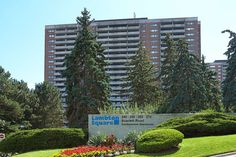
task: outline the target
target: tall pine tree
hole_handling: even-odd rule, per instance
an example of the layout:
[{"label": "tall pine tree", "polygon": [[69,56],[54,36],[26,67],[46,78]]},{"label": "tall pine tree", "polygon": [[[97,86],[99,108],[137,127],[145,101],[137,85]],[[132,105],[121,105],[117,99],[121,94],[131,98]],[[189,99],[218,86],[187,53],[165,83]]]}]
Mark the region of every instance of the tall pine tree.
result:
[{"label": "tall pine tree", "polygon": [[212,71],[208,68],[206,63],[205,62],[205,58],[206,57],[202,56],[201,65],[203,81],[203,83],[205,86],[206,92],[206,96],[207,98],[205,104],[208,106],[206,107],[214,110],[219,111],[220,111],[220,106],[221,94],[220,83],[216,78],[216,72]]},{"label": "tall pine tree", "polygon": [[203,81],[201,68],[199,60],[193,55],[188,53],[188,47],[186,42],[182,40],[179,40],[177,46],[177,50],[179,57],[177,62],[173,68],[173,72],[171,77],[172,81],[171,80],[172,84],[170,86],[170,94],[168,100],[169,101],[165,108],[165,112],[194,112],[207,108],[204,104],[206,100],[206,90],[204,85],[202,81]]},{"label": "tall pine tree", "polygon": [[227,51],[224,53],[227,57],[228,61],[227,59],[228,66],[226,70],[226,77],[224,81],[223,82],[223,102],[226,112],[235,112],[236,110],[236,33],[229,30],[226,30],[221,33],[223,33],[227,32],[230,33],[230,37],[228,38],[231,38],[229,42]]},{"label": "tall pine tree", "polygon": [[161,84],[161,88],[164,93],[164,96],[167,98],[170,92],[170,85],[174,83],[170,82],[172,81],[171,76],[173,72],[173,68],[175,65],[178,59],[178,57],[176,49],[176,44],[174,40],[172,39],[171,38],[169,34],[167,34],[164,40],[165,47],[164,52],[163,58],[165,59],[161,62],[161,68],[160,72],[159,77]]},{"label": "tall pine tree", "polygon": [[159,91],[159,85],[157,79],[157,73],[154,68],[150,61],[149,57],[146,50],[144,49],[142,44],[139,44],[138,48],[139,48],[135,56],[133,56],[131,61],[129,64],[130,68],[127,79],[126,80],[130,83],[126,84],[130,87],[129,91],[133,94],[131,94],[130,101],[132,104],[136,103],[137,105],[141,107],[146,104],[157,103],[160,94]]},{"label": "tall pine tree", "polygon": [[109,79],[105,72],[105,68],[104,68],[106,64],[104,60],[103,50],[104,50],[101,46],[101,44],[96,41],[96,37],[91,29],[90,25],[93,21],[90,21],[90,13],[85,8],[82,12],[82,16],[77,18],[77,22],[79,26],[79,30],[74,49],[72,51],[65,59],[65,63],[66,69],[63,74],[66,78],[66,84],[67,98],[68,110],[67,115],[70,127],[80,127],[87,128],[88,114],[92,114],[99,113],[98,108],[103,107],[110,104],[108,99],[109,95]]}]

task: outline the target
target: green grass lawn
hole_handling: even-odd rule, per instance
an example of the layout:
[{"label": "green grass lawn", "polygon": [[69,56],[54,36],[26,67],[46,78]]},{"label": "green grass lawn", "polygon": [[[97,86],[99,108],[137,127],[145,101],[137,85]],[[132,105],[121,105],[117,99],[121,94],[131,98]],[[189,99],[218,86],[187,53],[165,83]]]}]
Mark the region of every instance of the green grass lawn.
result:
[{"label": "green grass lawn", "polygon": [[[228,135],[224,136],[213,136],[196,138],[192,138],[184,139],[183,141],[180,145],[180,149],[171,151],[171,152],[166,153],[154,154],[130,154],[120,156],[122,157],[146,157],[163,156],[168,157],[172,156],[177,157],[201,157],[227,152],[236,151],[236,135]],[[58,149],[56,150],[52,150],[38,151],[21,154],[14,156],[15,157],[49,157],[53,154],[61,150]]]},{"label": "green grass lawn", "polygon": [[13,157],[50,157],[54,154],[60,151],[62,149],[56,149],[52,150],[49,150],[35,151],[22,154],[16,155]]}]

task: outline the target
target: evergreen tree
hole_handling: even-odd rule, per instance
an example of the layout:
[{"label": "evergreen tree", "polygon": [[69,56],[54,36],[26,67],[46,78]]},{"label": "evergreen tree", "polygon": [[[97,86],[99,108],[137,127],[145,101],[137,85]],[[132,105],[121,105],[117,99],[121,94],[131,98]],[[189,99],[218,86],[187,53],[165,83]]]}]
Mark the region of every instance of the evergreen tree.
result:
[{"label": "evergreen tree", "polygon": [[39,104],[36,111],[34,111],[34,115],[36,115],[36,116],[32,122],[33,127],[36,128],[43,128],[58,127],[62,127],[63,125],[63,111],[61,102],[60,98],[60,94],[57,88],[47,82],[42,82],[44,83],[36,84],[35,89],[35,91],[34,91],[37,96],[39,100]]},{"label": "evergreen tree", "polygon": [[5,71],[0,65],[0,132],[10,132],[18,130],[22,124],[23,114],[23,110],[18,102],[13,99],[13,95],[16,91],[15,87],[13,86],[12,81],[10,77],[10,73],[9,72],[5,72]]},{"label": "evergreen tree", "polygon": [[80,127],[87,128],[88,114],[92,114],[99,113],[98,109],[103,107],[109,105],[109,82],[108,77],[105,72],[105,66],[106,64],[104,60],[103,50],[104,50],[101,46],[101,44],[96,41],[96,37],[91,29],[90,25],[92,21],[90,21],[90,14],[85,8],[82,12],[82,16],[77,18],[77,22],[80,28],[75,44],[75,46],[71,53],[66,57],[65,62],[66,69],[63,74],[66,78],[67,103],[69,107],[67,115],[69,122],[69,127]]},{"label": "evergreen tree", "polygon": [[227,51],[224,53],[227,57],[228,61],[227,59],[228,66],[226,70],[226,77],[224,81],[223,82],[223,102],[226,112],[235,112],[236,110],[236,33],[229,30],[226,30],[221,33],[223,33],[227,32],[230,33],[230,37],[228,38],[231,38],[229,42]]},{"label": "evergreen tree", "polygon": [[177,46],[177,51],[179,56],[178,60],[176,64],[173,68],[173,72],[171,77],[172,81],[171,80],[172,84],[170,86],[170,94],[168,100],[169,102],[165,108],[165,112],[195,112],[207,108],[204,104],[206,101],[206,90],[204,84],[201,82],[203,81],[201,67],[199,60],[197,59],[195,55],[191,54],[189,54],[188,49],[187,43],[182,40],[179,40]]},{"label": "evergreen tree", "polygon": [[134,57],[133,55],[131,62],[129,63],[130,69],[128,73],[128,76],[126,80],[128,81],[128,87],[130,87],[129,91],[133,94],[131,94],[130,102],[134,104],[135,103],[139,106],[143,106],[147,104],[157,103],[159,95],[160,95],[158,87],[159,87],[157,79],[157,74],[149,59],[149,57],[146,50],[144,49],[142,44],[139,44],[138,48],[139,48]]},{"label": "evergreen tree", "polygon": [[171,35],[167,34],[164,40],[165,47],[164,52],[163,58],[165,59],[161,62],[161,70],[159,76],[160,81],[161,79],[161,88],[164,93],[164,96],[167,97],[170,91],[170,85],[173,84],[171,77],[171,76],[173,72],[173,68],[175,65],[178,59],[178,56],[176,50],[176,44],[174,40],[170,38],[170,36]]},{"label": "evergreen tree", "polygon": [[201,65],[203,77],[203,84],[205,85],[206,93],[207,101],[206,99],[206,104],[208,108],[218,111],[220,111],[220,102],[221,96],[220,83],[216,78],[216,72],[214,72],[208,68],[206,63],[205,62],[205,58],[206,57],[202,56]]}]

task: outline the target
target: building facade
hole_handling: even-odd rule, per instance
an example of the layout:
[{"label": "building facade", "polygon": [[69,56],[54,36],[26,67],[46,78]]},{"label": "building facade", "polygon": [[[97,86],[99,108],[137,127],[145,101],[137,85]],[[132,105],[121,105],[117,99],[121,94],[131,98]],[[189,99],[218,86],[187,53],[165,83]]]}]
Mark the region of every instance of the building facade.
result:
[{"label": "building facade", "polygon": [[212,63],[208,63],[208,68],[213,71],[216,72],[216,77],[219,81],[221,83],[223,82],[226,76],[226,69],[228,65],[227,62],[227,60],[216,60]]},{"label": "building facade", "polygon": [[[127,75],[128,68],[127,64],[130,60],[130,57],[134,56],[138,49],[138,45],[141,41],[148,52],[153,65],[158,69],[160,68],[162,58],[165,47],[163,43],[166,33],[171,34],[173,39],[185,39],[188,43],[189,52],[194,54],[199,57],[201,56],[200,22],[197,17],[189,17],[185,18],[176,18],[158,19],[138,18],[126,19],[104,20],[94,21],[91,25],[92,28],[97,35],[97,41],[101,42],[105,50],[104,52],[107,64],[106,72],[110,77],[110,85],[111,89],[110,100],[112,104],[118,106],[128,101],[130,93],[123,92],[127,90],[121,86],[125,83],[124,79]],[[45,25],[45,75],[44,79],[55,85],[60,91],[62,95],[62,100],[64,103],[66,94],[65,91],[65,78],[62,77],[61,73],[65,68],[63,65],[65,55],[69,54],[73,48],[79,27],[77,24],[63,24],[59,25]],[[65,102],[63,107],[66,107]]]}]

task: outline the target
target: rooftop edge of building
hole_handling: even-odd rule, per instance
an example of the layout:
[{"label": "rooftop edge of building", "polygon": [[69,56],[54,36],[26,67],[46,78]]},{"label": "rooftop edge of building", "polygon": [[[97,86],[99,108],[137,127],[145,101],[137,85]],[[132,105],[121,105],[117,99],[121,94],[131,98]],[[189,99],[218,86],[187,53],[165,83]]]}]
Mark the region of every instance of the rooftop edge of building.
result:
[{"label": "rooftop edge of building", "polygon": [[[132,21],[132,22],[135,21],[139,22],[141,21],[146,22],[146,20],[150,21],[151,22],[160,22],[177,21],[185,20],[188,21],[198,21],[198,17],[186,17],[170,18],[163,18],[153,19],[149,19],[146,17],[142,18],[132,18],[116,19],[100,20],[94,20],[94,23],[107,23],[109,24],[111,22],[116,22],[121,23],[123,20],[123,22]],[[73,27],[78,24],[74,23],[70,23],[72,24],[59,24],[49,25],[45,25],[45,29],[59,28],[66,27]]]}]

